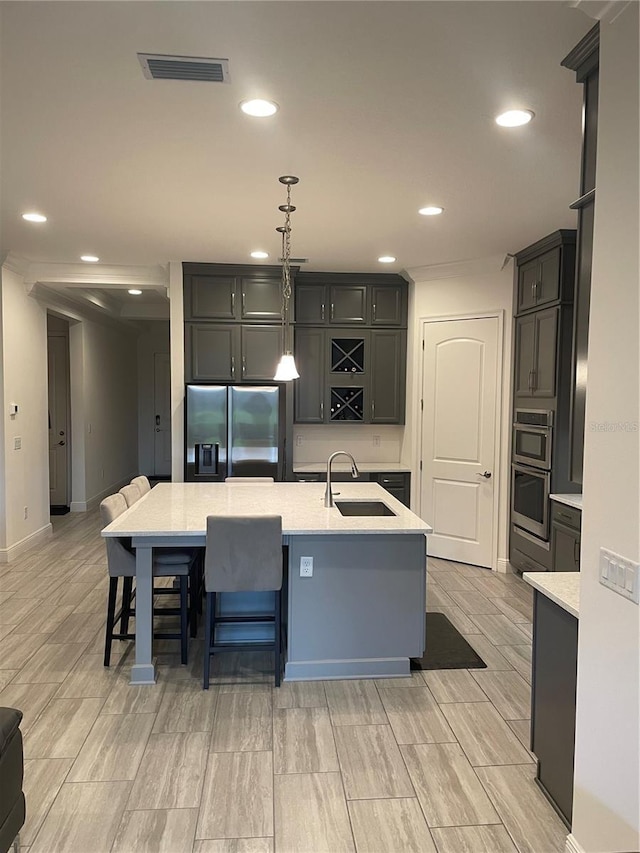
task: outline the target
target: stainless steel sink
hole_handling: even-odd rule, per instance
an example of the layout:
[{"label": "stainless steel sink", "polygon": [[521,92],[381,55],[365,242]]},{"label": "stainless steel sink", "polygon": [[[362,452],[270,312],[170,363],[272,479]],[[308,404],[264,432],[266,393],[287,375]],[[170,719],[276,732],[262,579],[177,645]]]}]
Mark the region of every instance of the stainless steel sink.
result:
[{"label": "stainless steel sink", "polygon": [[386,504],[381,501],[374,500],[362,501],[355,500],[351,501],[343,501],[335,500],[335,505],[343,516],[395,516],[396,514]]}]

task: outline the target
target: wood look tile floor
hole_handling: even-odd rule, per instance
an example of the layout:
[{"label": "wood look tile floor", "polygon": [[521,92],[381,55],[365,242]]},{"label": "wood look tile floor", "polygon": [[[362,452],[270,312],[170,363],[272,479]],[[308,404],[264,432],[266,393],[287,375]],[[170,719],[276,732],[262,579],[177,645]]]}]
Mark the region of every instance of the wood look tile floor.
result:
[{"label": "wood look tile floor", "polygon": [[517,577],[431,557],[428,566],[428,609],[446,614],[488,664],[486,669],[414,672],[407,678],[357,681],[272,684],[271,656],[254,651],[214,657],[210,691],[201,691],[202,641],[191,642],[189,666],[181,667],[177,642],[157,642],[158,686],[133,688],[128,684],[132,644],[115,642],[110,670],[102,667],[103,634],[107,600],[106,557],[97,512],[53,517],[54,536],[45,545],[0,568],[0,704],[20,708],[24,714],[26,822],[20,837],[29,853],[433,853],[564,853],[566,830],[535,784],[535,761],[528,749],[532,590]]}]

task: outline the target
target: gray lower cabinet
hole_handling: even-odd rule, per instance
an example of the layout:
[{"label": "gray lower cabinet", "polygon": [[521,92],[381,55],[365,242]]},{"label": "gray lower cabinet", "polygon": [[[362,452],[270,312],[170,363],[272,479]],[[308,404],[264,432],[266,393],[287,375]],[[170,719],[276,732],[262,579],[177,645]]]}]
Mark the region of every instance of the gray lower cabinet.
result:
[{"label": "gray lower cabinet", "polygon": [[[364,472],[356,479],[363,482],[377,482],[387,491],[406,506],[410,507],[410,488],[411,476],[410,472]],[[309,473],[298,473],[294,476],[298,482],[326,482],[326,472],[313,472]],[[332,482],[353,482],[353,478],[349,473],[339,472],[332,472]]]},{"label": "gray lower cabinet", "polygon": [[552,571],[561,572],[580,571],[581,515],[581,510],[551,501],[552,511],[551,517],[552,531],[551,541],[552,553]]},{"label": "gray lower cabinet", "polygon": [[537,780],[570,829],[572,816],[577,660],[578,619],[538,591],[534,589],[534,619],[532,675],[531,749],[538,761]]},{"label": "gray lower cabinet", "polygon": [[187,323],[186,327],[185,346],[185,381],[218,381],[241,382],[272,381],[281,352],[281,326],[247,326],[213,323]]}]

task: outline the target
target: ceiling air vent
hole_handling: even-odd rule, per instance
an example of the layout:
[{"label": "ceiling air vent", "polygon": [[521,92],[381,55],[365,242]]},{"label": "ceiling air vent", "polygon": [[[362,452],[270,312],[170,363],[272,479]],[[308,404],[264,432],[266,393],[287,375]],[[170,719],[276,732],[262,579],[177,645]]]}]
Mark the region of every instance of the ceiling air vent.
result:
[{"label": "ceiling air vent", "polygon": [[225,83],[229,83],[229,59],[222,59],[149,54],[137,53],[145,77],[149,79],[163,79]]}]

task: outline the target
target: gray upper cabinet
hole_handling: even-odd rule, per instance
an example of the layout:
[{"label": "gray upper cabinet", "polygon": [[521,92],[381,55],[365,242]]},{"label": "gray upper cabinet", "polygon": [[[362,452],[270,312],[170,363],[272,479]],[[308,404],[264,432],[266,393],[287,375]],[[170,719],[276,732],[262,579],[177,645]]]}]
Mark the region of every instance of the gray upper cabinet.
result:
[{"label": "gray upper cabinet", "polygon": [[370,334],[370,357],[371,361],[370,396],[370,422],[374,424],[395,423],[404,423],[405,397],[406,332],[402,331],[384,330],[373,330]]},{"label": "gray upper cabinet", "polygon": [[367,306],[367,287],[359,285],[338,285],[329,287],[329,298],[330,302],[329,317],[330,323],[350,325],[359,324],[366,325],[368,317]]},{"label": "gray upper cabinet", "polygon": [[535,310],[559,302],[573,302],[575,266],[575,252],[576,232],[572,230],[558,230],[516,254],[517,269],[516,292],[516,315]]},{"label": "gray upper cabinet", "polygon": [[240,326],[212,323],[187,323],[185,329],[185,381],[217,382],[222,381],[234,382],[240,380],[240,352],[241,330]]},{"label": "gray upper cabinet", "polygon": [[185,319],[198,320],[210,319],[231,321],[236,319],[236,296],[237,286],[236,277],[230,276],[193,275],[185,289]]},{"label": "gray upper cabinet", "polygon": [[294,295],[296,325],[334,325],[378,327],[383,326],[407,328],[407,282],[399,276],[382,274],[301,273],[297,276]]},{"label": "gray upper cabinet", "polygon": [[384,286],[375,285],[371,286],[371,326],[396,326],[401,327],[406,325],[407,311],[407,287],[402,285],[388,285]]},{"label": "gray upper cabinet", "polygon": [[295,328],[295,356],[300,378],[295,383],[295,422],[300,423],[324,423],[324,370],[325,330],[317,328]]},{"label": "gray upper cabinet", "polygon": [[281,326],[256,326],[209,323],[186,323],[186,337],[185,380],[197,382],[241,382],[272,381],[281,352]]},{"label": "gray upper cabinet", "polygon": [[186,321],[210,320],[232,322],[272,322],[281,320],[282,305],[280,268],[276,267],[259,267],[184,263],[183,267],[184,281],[184,308]]},{"label": "gray upper cabinet", "polygon": [[256,277],[242,277],[239,282],[240,290],[240,317],[243,321],[280,320],[282,315],[282,286],[280,278]]},{"label": "gray upper cabinet", "polygon": [[538,397],[551,398],[555,396],[556,388],[556,361],[558,308],[551,308],[520,317],[516,321],[515,362],[515,396],[520,397]]},{"label": "gray upper cabinet", "polygon": [[241,379],[248,382],[265,381],[273,381],[276,370],[282,351],[282,326],[252,325],[243,325],[241,339],[242,362],[241,367]]}]

